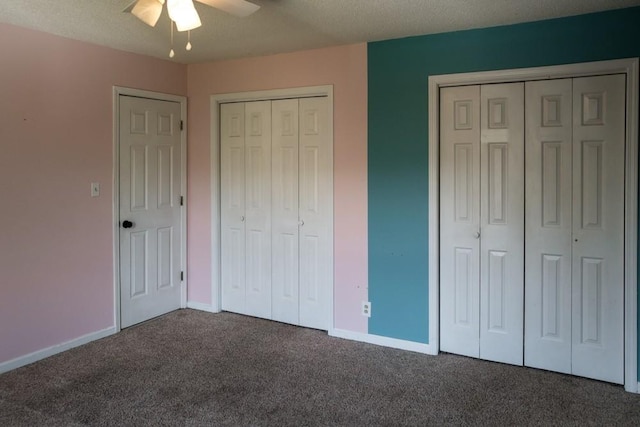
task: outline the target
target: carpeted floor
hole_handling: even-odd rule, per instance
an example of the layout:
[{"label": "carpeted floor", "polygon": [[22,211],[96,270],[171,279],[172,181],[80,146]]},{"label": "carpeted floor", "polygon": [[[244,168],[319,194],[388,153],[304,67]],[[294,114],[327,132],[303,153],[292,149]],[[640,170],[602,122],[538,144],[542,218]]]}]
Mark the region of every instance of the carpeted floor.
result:
[{"label": "carpeted floor", "polygon": [[619,386],[537,370],[482,361],[451,355],[430,356],[329,337],[326,333],[227,313],[212,314],[190,310],[180,310],[106,338],[52,357],[37,363],[0,375],[0,426],[74,426],[78,425],[139,426],[183,425],[192,426],[427,425],[640,425],[640,396],[626,392]]}]

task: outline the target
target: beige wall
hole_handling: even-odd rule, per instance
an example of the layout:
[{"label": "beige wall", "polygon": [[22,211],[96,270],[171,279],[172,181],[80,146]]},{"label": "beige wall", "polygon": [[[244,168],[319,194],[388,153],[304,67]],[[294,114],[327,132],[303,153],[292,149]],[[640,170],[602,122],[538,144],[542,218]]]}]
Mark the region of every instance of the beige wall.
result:
[{"label": "beige wall", "polygon": [[[209,304],[211,300],[210,183],[209,144],[210,94],[318,85],[334,85],[335,297],[336,327],[366,333],[366,318],[360,316],[360,301],[367,298],[367,236],[366,122],[367,118],[366,45],[362,44],[256,58],[187,66],[106,48],[0,23],[0,143],[2,148],[0,158],[0,273],[0,364],[115,326],[114,310],[113,243],[113,85],[189,96],[188,159],[188,241],[189,301]],[[101,197],[90,198],[90,182],[101,183]]]},{"label": "beige wall", "polygon": [[367,44],[352,45],[262,57],[194,65],[188,66],[189,126],[189,195],[188,237],[189,265],[189,301],[211,305],[211,197],[217,197],[218,190],[210,188],[211,173],[219,173],[210,169],[210,95],[215,94],[322,85],[334,85],[334,187],[335,327],[358,332],[367,332],[366,318],[360,315],[360,301],[367,299],[367,137],[366,133],[367,113]]},{"label": "beige wall", "polygon": [[[98,331],[114,326],[113,227],[113,157],[112,86],[116,85],[176,94],[186,95],[186,66],[114,50],[0,23],[0,240],[0,363]],[[101,197],[90,198],[90,182],[100,182]]]}]

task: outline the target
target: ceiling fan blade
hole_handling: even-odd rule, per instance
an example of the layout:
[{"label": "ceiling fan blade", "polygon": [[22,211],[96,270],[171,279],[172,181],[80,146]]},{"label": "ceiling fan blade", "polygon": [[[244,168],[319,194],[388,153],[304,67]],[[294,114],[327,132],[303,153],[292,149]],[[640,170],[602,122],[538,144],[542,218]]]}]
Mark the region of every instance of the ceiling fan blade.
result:
[{"label": "ceiling fan blade", "polygon": [[196,0],[202,3],[208,5],[221,10],[235,16],[240,17],[244,17],[248,16],[257,11],[261,7],[257,5],[244,0]]},{"label": "ceiling fan blade", "polygon": [[131,13],[143,22],[148,25],[154,27],[158,21],[162,11],[164,0],[138,0],[135,4],[131,10]]}]

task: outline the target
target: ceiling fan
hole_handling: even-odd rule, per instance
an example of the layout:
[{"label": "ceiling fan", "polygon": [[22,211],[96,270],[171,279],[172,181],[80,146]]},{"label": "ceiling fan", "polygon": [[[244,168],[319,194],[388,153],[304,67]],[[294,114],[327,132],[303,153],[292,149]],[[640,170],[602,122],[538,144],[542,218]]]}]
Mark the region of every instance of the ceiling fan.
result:
[{"label": "ceiling fan", "polygon": [[[186,46],[186,50],[191,50],[190,30],[200,27],[202,24],[193,3],[193,0],[166,0],[168,14],[171,20],[171,49],[168,57],[173,58],[175,54],[173,48],[173,35],[174,23],[177,31],[189,31],[188,42]],[[165,0],[137,0],[129,6],[123,11],[132,14],[146,24],[150,26],[155,27],[162,13]],[[195,0],[201,3],[221,10],[237,17],[245,17],[257,11],[261,7],[245,0]]]},{"label": "ceiling fan", "polygon": [[[167,7],[170,18],[176,23],[176,27],[178,31],[189,31],[202,25],[192,0],[167,0]],[[124,12],[129,12],[148,25],[154,27],[160,18],[165,0],[137,0],[125,9]],[[199,2],[218,9],[238,17],[245,17],[257,11],[261,7],[245,0],[196,0]]]}]

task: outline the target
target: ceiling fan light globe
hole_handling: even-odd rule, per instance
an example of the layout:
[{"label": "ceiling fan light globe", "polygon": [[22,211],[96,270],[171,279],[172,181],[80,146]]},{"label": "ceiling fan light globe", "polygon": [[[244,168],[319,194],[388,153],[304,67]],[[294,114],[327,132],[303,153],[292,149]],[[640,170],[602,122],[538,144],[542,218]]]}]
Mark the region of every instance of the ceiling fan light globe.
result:
[{"label": "ceiling fan light globe", "polygon": [[201,26],[202,25],[200,20],[199,17],[195,20],[178,22],[176,22],[176,25],[177,31],[182,32],[190,30],[192,30]]},{"label": "ceiling fan light globe", "polygon": [[176,27],[178,31],[188,31],[200,27],[202,24],[198,14],[193,4],[192,0],[167,0],[167,7],[170,18],[176,23]]}]

